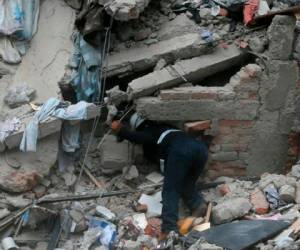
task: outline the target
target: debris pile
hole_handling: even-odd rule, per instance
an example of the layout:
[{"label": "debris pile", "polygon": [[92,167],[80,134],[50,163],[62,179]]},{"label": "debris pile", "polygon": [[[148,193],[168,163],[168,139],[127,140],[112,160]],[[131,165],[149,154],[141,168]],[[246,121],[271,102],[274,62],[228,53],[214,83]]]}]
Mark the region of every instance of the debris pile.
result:
[{"label": "debris pile", "polygon": [[[299,0],[187,0],[91,0],[53,0],[49,1],[27,0],[0,1],[0,30],[1,36],[0,91],[0,223],[1,243],[2,249],[83,249],[124,249],[128,250],[147,249],[245,249],[252,247],[259,249],[300,249],[300,161],[300,135],[299,72],[300,50]],[[199,190],[208,206],[205,217],[193,217],[184,204],[180,204],[178,227],[179,236],[175,233],[168,236],[167,241],[161,242],[163,177],[157,164],[147,160],[142,148],[116,138],[108,126],[115,120],[127,121],[129,115],[135,110],[149,120],[167,123],[211,144],[205,176],[199,180]],[[286,169],[287,174],[274,174]]]}]

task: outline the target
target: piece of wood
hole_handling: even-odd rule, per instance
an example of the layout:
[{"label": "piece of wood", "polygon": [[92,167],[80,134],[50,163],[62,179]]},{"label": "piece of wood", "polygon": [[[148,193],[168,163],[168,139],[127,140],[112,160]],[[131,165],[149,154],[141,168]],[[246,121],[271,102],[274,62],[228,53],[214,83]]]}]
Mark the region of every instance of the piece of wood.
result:
[{"label": "piece of wood", "polygon": [[210,220],[210,218],[212,210],[212,203],[210,202],[208,206],[205,218],[205,223],[208,223]]},{"label": "piece of wood", "polygon": [[210,229],[211,224],[209,223],[204,223],[199,225],[198,225],[193,228],[193,230],[199,231],[200,232],[204,231],[208,229]]},{"label": "piece of wood", "polygon": [[267,13],[267,14],[255,17],[252,24],[250,25],[255,25],[265,23],[270,23],[272,20],[274,16],[279,15],[295,15],[300,13],[300,6],[293,6],[295,7],[290,7],[283,10],[275,11]]},{"label": "piece of wood", "polygon": [[85,166],[83,166],[83,170],[84,172],[90,179],[98,188],[102,188],[104,185],[101,184],[91,173]]}]

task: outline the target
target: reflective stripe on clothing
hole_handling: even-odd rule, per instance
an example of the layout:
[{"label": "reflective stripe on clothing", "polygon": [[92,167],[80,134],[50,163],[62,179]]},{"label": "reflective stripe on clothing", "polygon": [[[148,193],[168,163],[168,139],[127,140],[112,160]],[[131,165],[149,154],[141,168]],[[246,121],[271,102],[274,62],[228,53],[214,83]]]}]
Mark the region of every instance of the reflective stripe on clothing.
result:
[{"label": "reflective stripe on clothing", "polygon": [[163,140],[169,133],[174,132],[180,131],[181,130],[171,129],[169,130],[167,130],[162,133],[159,138],[157,142],[157,144],[160,144]]}]

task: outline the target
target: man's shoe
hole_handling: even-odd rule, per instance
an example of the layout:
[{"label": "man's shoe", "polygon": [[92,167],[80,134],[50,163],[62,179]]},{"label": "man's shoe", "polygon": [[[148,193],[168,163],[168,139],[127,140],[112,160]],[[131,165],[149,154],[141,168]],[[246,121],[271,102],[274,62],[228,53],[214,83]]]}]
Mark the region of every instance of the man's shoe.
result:
[{"label": "man's shoe", "polygon": [[192,216],[197,218],[200,217],[204,217],[206,214],[207,208],[207,204],[204,202],[202,202],[199,206],[192,211]]}]

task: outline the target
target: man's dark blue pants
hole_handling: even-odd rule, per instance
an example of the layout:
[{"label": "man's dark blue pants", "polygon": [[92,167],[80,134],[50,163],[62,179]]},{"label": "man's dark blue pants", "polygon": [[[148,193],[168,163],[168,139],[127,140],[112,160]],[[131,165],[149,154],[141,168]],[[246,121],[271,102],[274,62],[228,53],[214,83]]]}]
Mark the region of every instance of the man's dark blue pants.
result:
[{"label": "man's dark blue pants", "polygon": [[178,231],[177,224],[179,199],[182,198],[190,210],[196,209],[201,203],[203,201],[201,196],[198,192],[195,185],[206,163],[208,151],[205,144],[192,138],[185,136],[181,136],[174,139],[171,143],[165,163],[164,172],[164,182],[162,196],[163,201],[162,218],[162,232],[167,233],[171,231]]}]

